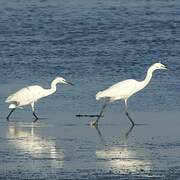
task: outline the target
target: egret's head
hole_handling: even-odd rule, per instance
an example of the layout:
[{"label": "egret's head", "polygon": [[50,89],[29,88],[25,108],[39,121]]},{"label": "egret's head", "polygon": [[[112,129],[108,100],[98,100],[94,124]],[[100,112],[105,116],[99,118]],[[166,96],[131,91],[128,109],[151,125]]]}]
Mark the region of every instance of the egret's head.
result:
[{"label": "egret's head", "polygon": [[154,68],[157,69],[163,69],[167,70],[167,68],[168,70],[167,65],[163,64],[160,62],[153,64]]},{"label": "egret's head", "polygon": [[54,80],[58,83],[60,83],[74,85],[70,82],[69,82],[62,77],[58,77]]}]

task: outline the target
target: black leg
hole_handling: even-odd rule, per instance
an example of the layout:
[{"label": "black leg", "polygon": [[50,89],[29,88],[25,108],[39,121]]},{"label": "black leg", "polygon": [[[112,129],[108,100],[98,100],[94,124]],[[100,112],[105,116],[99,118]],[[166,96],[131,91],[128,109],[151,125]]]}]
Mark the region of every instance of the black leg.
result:
[{"label": "black leg", "polygon": [[107,103],[105,103],[102,108],[100,112],[98,117],[97,117],[96,121],[92,122],[92,126],[98,126],[98,123],[100,119],[103,115],[105,109],[107,105]]},{"label": "black leg", "polygon": [[125,113],[128,118],[132,124],[133,127],[135,124],[131,117],[130,116],[128,112],[129,111],[125,111]]},{"label": "black leg", "polygon": [[35,113],[34,111],[33,114],[35,118],[36,119],[32,122],[36,122],[38,119],[38,117]]},{"label": "black leg", "polygon": [[15,108],[13,108],[10,112],[6,118],[9,122],[9,118],[13,112],[14,110],[15,112]]},{"label": "black leg", "polygon": [[130,116],[128,112],[127,99],[124,99],[125,103],[125,113],[128,118],[132,124],[133,127],[135,124]]}]

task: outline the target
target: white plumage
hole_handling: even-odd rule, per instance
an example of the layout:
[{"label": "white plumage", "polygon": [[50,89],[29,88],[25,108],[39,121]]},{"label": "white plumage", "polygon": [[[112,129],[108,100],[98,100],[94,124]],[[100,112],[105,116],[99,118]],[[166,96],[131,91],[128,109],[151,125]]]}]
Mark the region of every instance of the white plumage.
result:
[{"label": "white plumage", "polygon": [[[152,77],[153,72],[158,69],[166,69],[168,68],[164,65],[160,63],[155,63],[148,69],[146,77],[143,81],[139,81],[132,79],[125,80],[117,83],[102,91],[99,91],[96,95],[96,100],[100,100],[102,98],[108,99],[111,103],[112,102],[123,99],[125,102],[125,110],[126,114],[134,127],[134,123],[127,110],[127,102],[128,98],[137,92],[141,90],[147,86],[150,81]],[[100,118],[101,117],[106,106],[106,104],[105,104],[102,109],[99,116],[96,121],[93,122],[92,125],[97,126]]]},{"label": "white plumage", "polygon": [[137,81],[133,79],[129,79],[121,82],[119,82],[111,86],[105,90],[103,91],[98,92],[96,95],[96,100],[98,100],[102,98],[110,98],[108,99],[112,102],[123,98],[127,98],[133,94],[137,84]]},{"label": "white plumage", "polygon": [[23,106],[31,104],[32,109],[33,113],[34,117],[35,115],[36,120],[38,119],[37,115],[35,114],[34,103],[40,99],[44,97],[48,96],[56,92],[56,86],[58,83],[71,84],[72,86],[72,83],[68,82],[63,78],[62,77],[58,77],[54,79],[51,84],[51,88],[49,89],[45,89],[38,85],[34,85],[26,87],[23,88],[11,95],[7,98],[5,102],[8,103],[10,103],[9,108],[12,109],[7,118],[9,121],[9,118],[12,113],[16,108],[20,108]]},{"label": "white plumage", "polygon": [[45,94],[45,88],[44,90],[41,86],[35,85],[33,86],[29,86],[21,89],[15,93],[9,96],[6,100],[7,103],[14,103],[18,106],[23,106],[33,103],[31,102],[35,102],[39,99],[42,98]]}]

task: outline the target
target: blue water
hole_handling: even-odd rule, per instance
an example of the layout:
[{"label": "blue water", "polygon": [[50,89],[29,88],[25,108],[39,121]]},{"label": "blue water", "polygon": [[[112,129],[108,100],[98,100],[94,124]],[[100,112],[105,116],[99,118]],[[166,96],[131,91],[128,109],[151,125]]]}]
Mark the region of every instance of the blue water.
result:
[{"label": "blue water", "polygon": [[[90,121],[73,119],[76,113],[97,113],[103,103],[95,100],[96,93],[119,81],[129,78],[140,80],[144,78],[148,67],[153,63],[161,61],[169,66],[172,71],[156,71],[151,82],[147,88],[133,97],[129,101],[130,111],[139,113],[148,112],[156,112],[160,113],[156,119],[163,124],[162,119],[167,117],[168,113],[161,118],[161,112],[176,112],[166,119],[177,120],[180,104],[180,1],[158,0],[71,0],[15,0],[11,1],[0,0],[0,91],[0,102],[2,126],[0,136],[2,143],[0,154],[1,165],[3,161],[6,175],[13,179],[14,172],[16,177],[20,177],[19,172],[28,177],[56,177],[73,178],[84,177],[94,172],[92,178],[98,176],[99,171],[95,171],[102,168],[102,177],[110,177],[115,178],[124,177],[123,170],[119,173],[118,168],[107,164],[114,159],[113,155],[122,150],[122,143],[115,142],[119,134],[119,126],[108,129],[105,135],[113,142],[110,146],[114,147],[114,153],[110,153],[110,159],[106,155],[98,156],[103,148],[98,146],[99,139],[94,129],[78,127],[79,124],[86,124]],[[174,136],[179,136],[177,128],[175,132],[168,127],[178,127],[179,123],[166,124],[158,126],[157,134],[153,136],[153,131],[156,127],[154,120],[152,130],[147,127],[139,135],[137,130],[129,144],[130,152],[135,150],[137,157],[141,159],[141,150],[144,150],[143,158],[149,162],[136,162],[138,170],[133,177],[139,177],[144,166],[143,177],[159,175],[171,171],[171,164],[174,173],[179,167],[179,146],[178,139],[174,139]],[[35,134],[31,133],[32,129],[26,124],[22,127],[18,125],[8,125],[4,119],[8,112],[7,105],[3,102],[8,95],[25,86],[33,84],[38,84],[48,88],[51,82],[57,76],[62,76],[76,85],[74,86],[59,85],[56,94],[38,101],[36,109],[39,115],[50,118],[40,122],[48,123],[47,127],[40,124],[40,129],[36,128]],[[118,114],[111,120],[116,123],[126,123],[115,118],[119,116],[123,117],[123,103],[115,103],[110,107],[109,114],[114,112]],[[31,113],[25,109],[14,114],[16,121],[31,122]],[[43,160],[43,154],[49,155],[49,148],[58,148],[57,153],[60,157],[53,157],[56,161],[49,159]],[[37,143],[28,146],[34,146],[35,150],[24,150],[23,146],[28,147],[26,137],[31,138],[31,134]],[[137,121],[144,123],[145,115],[140,116],[135,115]],[[45,147],[45,150],[36,151],[36,146]],[[161,146],[162,140],[167,146],[167,151]],[[42,164],[49,161],[53,164],[49,167]],[[66,127],[68,123],[77,128]],[[102,123],[112,123],[105,119]],[[176,152],[171,155],[171,147]],[[150,113],[148,122],[152,122]],[[2,177],[6,176],[2,173],[2,167],[0,167]],[[151,144],[147,143],[152,136]],[[58,124],[54,132],[52,128]],[[171,134],[167,135],[166,128]],[[178,167],[173,166],[175,161]],[[151,132],[146,135],[146,130]],[[65,165],[60,165],[62,160]],[[23,166],[28,162],[29,166]],[[162,133],[158,130],[162,128]],[[151,161],[151,166],[147,165]],[[18,168],[15,167],[18,162]]]}]

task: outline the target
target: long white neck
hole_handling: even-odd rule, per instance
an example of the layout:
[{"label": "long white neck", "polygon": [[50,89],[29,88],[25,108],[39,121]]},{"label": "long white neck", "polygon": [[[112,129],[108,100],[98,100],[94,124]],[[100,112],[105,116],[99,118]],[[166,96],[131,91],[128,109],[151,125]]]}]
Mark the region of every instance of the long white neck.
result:
[{"label": "long white neck", "polygon": [[50,89],[46,89],[45,91],[45,95],[43,96],[47,96],[52,94],[55,93],[57,88],[56,87],[56,86],[58,82],[57,83],[56,79],[54,79],[51,84],[51,88]]},{"label": "long white neck", "polygon": [[152,77],[153,72],[157,69],[153,66],[152,66],[148,69],[145,79],[143,81],[139,82],[139,89],[142,89],[148,85]]}]

